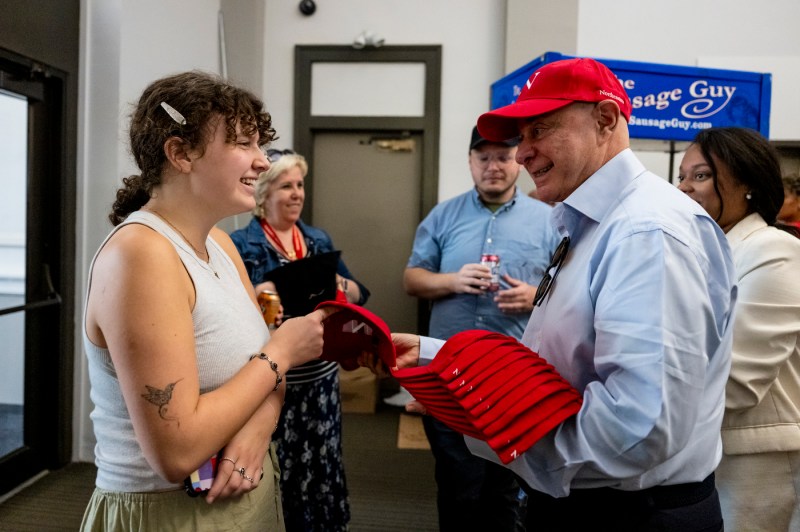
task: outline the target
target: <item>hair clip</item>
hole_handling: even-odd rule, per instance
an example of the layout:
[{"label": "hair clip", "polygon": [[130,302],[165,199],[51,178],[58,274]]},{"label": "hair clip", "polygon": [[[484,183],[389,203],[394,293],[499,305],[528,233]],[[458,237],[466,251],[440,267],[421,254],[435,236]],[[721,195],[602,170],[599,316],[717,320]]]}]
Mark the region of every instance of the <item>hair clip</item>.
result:
[{"label": "hair clip", "polygon": [[180,125],[186,125],[187,122],[183,115],[171,106],[165,102],[161,102],[160,106],[165,110],[174,121]]},{"label": "hair clip", "polygon": [[264,152],[270,162],[274,163],[284,155],[289,155],[296,153],[291,149],[277,150],[279,149],[268,149]]}]

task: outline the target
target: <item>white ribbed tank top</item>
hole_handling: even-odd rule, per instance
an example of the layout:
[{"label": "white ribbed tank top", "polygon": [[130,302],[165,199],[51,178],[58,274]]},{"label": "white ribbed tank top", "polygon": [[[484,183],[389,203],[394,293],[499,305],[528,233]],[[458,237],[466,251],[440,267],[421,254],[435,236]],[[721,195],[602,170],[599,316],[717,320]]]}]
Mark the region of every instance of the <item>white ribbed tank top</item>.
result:
[{"label": "white ribbed tank top", "polygon": [[[260,312],[250,299],[231,259],[212,238],[206,240],[211,266],[197,256],[192,249],[176,231],[155,215],[145,211],[136,211],[110,233],[98,250],[98,254],[110,237],[125,224],[138,223],[151,227],[171,241],[193,281],[196,293],[195,306],[192,313],[201,394],[215,389],[232,377],[249,359],[250,355],[259,352],[270,336]],[[112,361],[108,350],[95,345],[87,338],[84,312],[83,343],[86,350],[91,387],[90,395],[95,407],[91,414],[96,438],[95,460],[98,470],[96,486],[104,490],[140,492],[176,489],[182,486],[170,483],[157,475],[148,464],[136,439]],[[96,257],[96,253],[90,268],[90,278]]]}]

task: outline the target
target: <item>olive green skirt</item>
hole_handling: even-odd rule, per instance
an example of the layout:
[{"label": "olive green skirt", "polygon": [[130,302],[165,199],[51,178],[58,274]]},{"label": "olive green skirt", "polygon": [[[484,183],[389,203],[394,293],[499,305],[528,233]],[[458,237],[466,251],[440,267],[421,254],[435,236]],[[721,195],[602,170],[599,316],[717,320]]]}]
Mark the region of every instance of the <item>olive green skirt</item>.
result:
[{"label": "olive green skirt", "polygon": [[284,532],[285,528],[279,486],[279,468],[273,443],[264,463],[265,474],[256,489],[236,498],[221,500],[208,504],[203,497],[191,497],[183,490],[144,493],[114,492],[96,488],[84,514],[81,531],[97,532],[136,531],[253,531]]}]

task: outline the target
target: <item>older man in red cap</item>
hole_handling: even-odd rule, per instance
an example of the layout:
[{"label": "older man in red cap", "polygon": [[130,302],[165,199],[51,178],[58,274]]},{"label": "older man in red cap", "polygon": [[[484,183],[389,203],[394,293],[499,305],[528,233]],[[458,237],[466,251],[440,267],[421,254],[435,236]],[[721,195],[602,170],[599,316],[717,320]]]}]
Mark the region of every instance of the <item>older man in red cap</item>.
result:
[{"label": "older man in red cap", "polygon": [[[732,314],[736,295],[734,270],[725,236],[704,210],[663,179],[647,171],[629,147],[630,100],[612,71],[593,59],[577,58],[548,63],[532,74],[515,103],[481,115],[477,124],[482,136],[493,141],[521,135],[516,158],[532,176],[542,200],[556,202],[552,218],[562,242],[542,280],[522,342],[549,362],[582,396],[581,408],[506,465],[527,485],[529,530],[638,530],[717,531],[723,526],[713,474],[721,455],[720,428],[724,405],[724,388],[730,365]],[[410,366],[432,359],[442,342],[410,335],[394,335],[399,367]],[[486,441],[466,437],[471,452],[501,462]]]}]

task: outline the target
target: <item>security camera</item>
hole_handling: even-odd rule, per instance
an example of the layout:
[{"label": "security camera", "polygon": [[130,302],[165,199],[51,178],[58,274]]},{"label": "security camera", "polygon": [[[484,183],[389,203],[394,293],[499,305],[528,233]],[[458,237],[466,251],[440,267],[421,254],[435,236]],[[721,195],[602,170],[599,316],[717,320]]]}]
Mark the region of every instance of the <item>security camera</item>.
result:
[{"label": "security camera", "polygon": [[299,7],[300,12],[305,15],[308,16],[312,15],[316,9],[316,5],[314,0],[301,0]]},{"label": "security camera", "polygon": [[369,30],[364,30],[355,38],[351,46],[356,49],[362,49],[368,46],[376,48],[380,47],[385,43],[385,39]]}]

